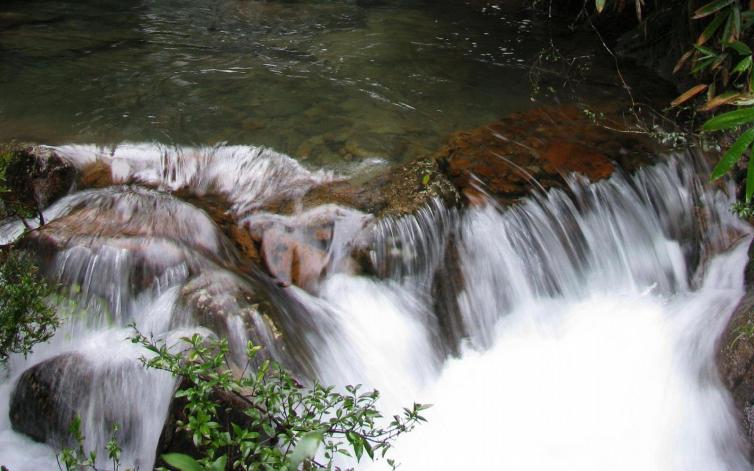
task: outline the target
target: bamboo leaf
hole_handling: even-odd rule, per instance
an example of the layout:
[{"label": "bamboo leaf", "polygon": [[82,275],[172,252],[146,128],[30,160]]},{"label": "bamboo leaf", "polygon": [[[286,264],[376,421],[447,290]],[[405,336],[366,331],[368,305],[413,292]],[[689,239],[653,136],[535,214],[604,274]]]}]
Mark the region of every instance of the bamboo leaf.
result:
[{"label": "bamboo leaf", "polygon": [[709,111],[725,104],[732,102],[741,95],[735,91],[723,93],[707,101],[700,109],[700,111]]},{"label": "bamboo leaf", "polygon": [[717,54],[712,50],[706,47],[695,45],[694,47],[703,54],[705,54],[699,59],[707,59],[717,57]]},{"label": "bamboo leaf", "polygon": [[754,93],[750,93],[748,94],[744,94],[740,95],[737,99],[731,102],[733,104],[737,106],[750,106],[754,105]]},{"label": "bamboo leaf", "polygon": [[705,17],[710,15],[718,11],[734,2],[736,0],[716,0],[701,7],[694,12],[693,19],[697,19]]},{"label": "bamboo leaf", "polygon": [[725,45],[727,47],[733,49],[741,55],[751,55],[752,51],[749,46],[744,43],[740,41],[734,41]]},{"label": "bamboo leaf", "polygon": [[725,20],[729,14],[729,12],[719,12],[707,26],[697,39],[696,44],[700,46],[706,43],[710,39]]},{"label": "bamboo leaf", "polygon": [[[748,164],[747,165],[747,174],[745,194],[745,200],[747,203],[751,201],[751,199],[754,194],[754,164],[753,160],[750,155]],[[751,129],[754,131],[754,128]]]},{"label": "bamboo leaf", "polygon": [[752,56],[747,56],[738,63],[734,68],[732,72],[735,73],[744,73],[749,70],[752,66]]},{"label": "bamboo leaf", "polygon": [[705,90],[709,86],[706,84],[698,84],[685,92],[679,96],[671,102],[671,107],[675,107],[683,103],[696,96]]},{"label": "bamboo leaf", "polygon": [[694,50],[693,49],[685,52],[680,58],[676,64],[674,68],[672,73],[674,74],[681,70],[681,69],[691,56],[694,52]]},{"label": "bamboo leaf", "polygon": [[724,29],[723,27],[722,38],[721,36],[722,41],[729,41],[732,33],[733,25],[733,20],[732,15],[729,15],[725,24]]},{"label": "bamboo leaf", "polygon": [[[737,140],[725,153],[713,170],[710,177],[713,180],[717,179],[729,172],[740,159],[745,151],[754,141],[754,128],[751,128],[742,134]],[[748,176],[747,178],[747,194],[748,192]]]},{"label": "bamboo leaf", "polygon": [[710,66],[714,61],[716,59],[712,58],[707,58],[709,59],[702,60],[696,63],[696,64],[692,69],[691,73],[696,74]]},{"label": "bamboo leaf", "polygon": [[728,112],[714,117],[705,122],[701,128],[705,131],[713,131],[734,128],[742,124],[754,121],[754,106],[742,109]]},{"label": "bamboo leaf", "polygon": [[739,7],[737,5],[733,5],[731,11],[732,27],[730,36],[725,40],[732,41],[738,40],[741,30],[741,16]]}]

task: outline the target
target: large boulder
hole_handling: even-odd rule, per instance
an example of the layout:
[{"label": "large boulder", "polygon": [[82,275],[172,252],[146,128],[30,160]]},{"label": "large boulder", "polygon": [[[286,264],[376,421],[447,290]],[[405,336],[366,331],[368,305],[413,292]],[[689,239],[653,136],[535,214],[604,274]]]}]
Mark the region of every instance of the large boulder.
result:
[{"label": "large boulder", "polygon": [[50,358],[27,369],[18,379],[10,400],[9,416],[13,430],[57,448],[75,446],[77,442],[68,429],[76,416],[81,419],[81,432],[86,438],[86,448],[104,456],[106,443],[115,425],[119,426],[115,438],[130,461],[123,466],[146,467],[154,458],[155,444],[163,425],[176,381],[167,373],[144,368],[137,359],[139,353],[135,348],[124,355],[103,355],[95,351],[69,352]]},{"label": "large boulder", "polygon": [[92,372],[81,355],[72,353],[54,357],[30,368],[21,375],[11,397],[9,413],[12,427],[15,431],[24,434],[37,441],[58,445],[71,443],[71,438],[67,432],[79,408],[87,401],[89,391],[81,391],[78,385],[92,383]]}]

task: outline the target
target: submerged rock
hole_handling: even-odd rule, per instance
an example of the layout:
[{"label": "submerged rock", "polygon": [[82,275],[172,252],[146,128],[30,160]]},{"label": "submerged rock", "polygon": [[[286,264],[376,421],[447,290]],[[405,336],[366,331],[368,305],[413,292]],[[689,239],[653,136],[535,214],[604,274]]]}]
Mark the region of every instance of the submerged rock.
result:
[{"label": "submerged rock", "polygon": [[228,339],[233,359],[238,367],[243,368],[246,362],[245,350],[248,341],[265,347],[257,357],[258,362],[273,357],[280,358],[283,354],[282,335],[270,314],[275,312],[275,308],[263,289],[256,287],[248,280],[227,271],[219,270],[207,270],[190,280],[181,288],[179,298],[173,313],[174,324],[199,325],[212,331],[220,338]]},{"label": "submerged rock", "polygon": [[67,430],[73,420],[80,405],[86,402],[88,394],[83,394],[72,386],[76,384],[90,384],[92,379],[92,372],[83,366],[84,360],[81,355],[72,353],[55,357],[38,364],[27,370],[21,375],[11,396],[9,416],[14,431],[25,434],[36,441],[60,445],[71,442],[71,437],[67,437]]},{"label": "submerged rock", "polygon": [[68,429],[76,416],[81,419],[81,432],[86,438],[86,449],[103,453],[114,426],[119,426],[115,437],[134,467],[147,464],[138,461],[152,462],[156,440],[165,418],[168,396],[174,387],[174,381],[168,374],[144,368],[137,360],[138,352],[134,351],[130,357],[112,356],[93,358],[90,352],[84,353],[74,352],[64,353],[32,366],[20,376],[11,395],[9,414],[12,429],[37,441],[47,443],[56,448],[78,446]]}]

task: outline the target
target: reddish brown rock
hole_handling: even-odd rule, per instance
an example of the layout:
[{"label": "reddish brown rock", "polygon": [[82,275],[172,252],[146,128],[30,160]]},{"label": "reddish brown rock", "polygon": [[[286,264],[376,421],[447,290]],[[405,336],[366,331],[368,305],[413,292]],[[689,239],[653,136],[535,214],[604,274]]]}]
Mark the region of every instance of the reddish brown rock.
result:
[{"label": "reddish brown rock", "polygon": [[102,161],[98,160],[93,163],[82,168],[79,178],[79,184],[84,188],[103,188],[115,185],[112,177],[111,166]]},{"label": "reddish brown rock", "polygon": [[534,190],[565,186],[564,176],[570,173],[579,173],[594,181],[609,177],[617,166],[631,172],[640,164],[649,162],[660,149],[649,137],[621,132],[616,120],[610,122],[610,127],[597,125],[581,110],[574,107],[555,107],[538,109],[510,115],[497,122],[474,130],[454,133],[436,155],[436,159],[454,184],[471,204],[478,204],[482,193],[488,193],[504,204],[512,203]]}]

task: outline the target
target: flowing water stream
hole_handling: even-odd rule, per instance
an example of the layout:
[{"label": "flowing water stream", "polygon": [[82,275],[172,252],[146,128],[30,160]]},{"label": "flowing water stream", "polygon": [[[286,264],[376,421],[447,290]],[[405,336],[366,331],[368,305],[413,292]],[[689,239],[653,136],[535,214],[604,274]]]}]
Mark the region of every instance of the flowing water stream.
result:
[{"label": "flowing water stream", "polygon": [[[168,0],[51,2],[6,0],[0,7],[0,142],[16,139],[45,143],[80,170],[95,163],[109,170],[113,186],[72,192],[45,210],[46,227],[25,237],[20,222],[0,223],[1,243],[19,239],[40,253],[44,272],[64,287],[56,307],[66,320],[49,343],[37,346],[30,357],[13,356],[0,386],[0,463],[13,471],[56,470],[55,448],[69,439],[64,432],[72,416],[81,416],[88,448],[102,450],[116,423],[125,466],[151,469],[176,380],[141,367],[128,324],[171,342],[194,331],[227,337],[237,359],[250,339],[301,377],[338,385],[361,383],[382,391],[381,407],[388,416],[414,401],[435,404],[425,415],[429,422],[397,442],[394,457],[407,470],[751,470],[732,402],[719,380],[714,361],[716,343],[741,296],[751,229],[729,213],[732,192],[706,186],[707,168],[690,155],[657,156],[657,164],[591,184],[576,174],[567,177],[567,188],[534,193],[515,207],[501,208],[491,197],[462,209],[431,198],[412,214],[384,218],[331,204],[284,213],[268,210],[278,198],[299,199],[313,188],[433,153],[452,131],[480,126],[511,113],[542,105],[626,99],[600,44],[526,9],[477,8],[455,1],[342,1]],[[222,195],[224,215],[241,228],[280,226],[293,235],[305,223],[327,221],[326,275],[304,289],[272,278],[257,266],[248,267],[213,215],[199,208],[202,198]],[[30,374],[53,388],[43,408],[24,410],[47,446],[13,431],[9,414],[23,405]],[[554,72],[543,58],[559,54],[554,43],[570,51]],[[383,461],[357,468],[387,469]]]},{"label": "flowing water stream", "polygon": [[[384,410],[391,411],[412,400],[433,403],[427,423],[398,443],[396,456],[407,469],[568,469],[727,470],[750,469],[734,413],[714,367],[715,343],[741,295],[750,230],[727,211],[731,200],[720,191],[703,188],[691,157],[678,157],[645,169],[628,178],[619,174],[593,185],[574,175],[568,192],[557,190],[533,196],[514,208],[501,209],[492,201],[460,212],[433,201],[414,215],[359,226],[371,234],[371,256],[380,276],[365,277],[333,269],[314,293],[240,277],[226,267],[232,257],[221,232],[203,212],[165,193],[131,187],[89,190],[66,197],[48,210],[47,234],[62,244],[48,267],[86,307],[27,359],[12,358],[10,377],[1,388],[0,461],[17,471],[55,468],[53,451],[11,431],[7,415],[13,384],[27,368],[47,359],[67,396],[60,399],[83,418],[89,447],[102,448],[112,423],[120,423],[125,463],[150,468],[175,381],[162,373],[144,371],[135,360],[141,353],[128,341],[130,321],[143,331],[173,339],[199,327],[190,307],[192,284],[265,288],[290,321],[277,320],[299,347],[276,353],[273,333],[259,317],[253,330],[244,327],[242,300],[237,300],[222,329],[233,343],[243,343],[251,331],[279,357],[330,384],[361,383],[382,390]],[[295,182],[304,172],[291,158],[247,149],[248,158],[265,159],[268,165],[246,167],[249,175],[217,176],[247,181],[249,193],[259,190],[251,177],[283,175]],[[194,171],[197,182],[232,152],[220,149]],[[440,278],[454,278],[443,298],[455,305],[438,305],[433,287]],[[58,148],[73,161],[90,159],[93,147]],[[141,152],[138,161],[159,165],[149,157],[159,153]],[[17,229],[6,223],[2,233],[14,238]],[[449,263],[448,250],[457,250],[457,267]],[[84,217],[91,208],[98,210],[99,222]],[[61,222],[72,216],[76,227]],[[160,173],[163,185],[173,181]]]}]

